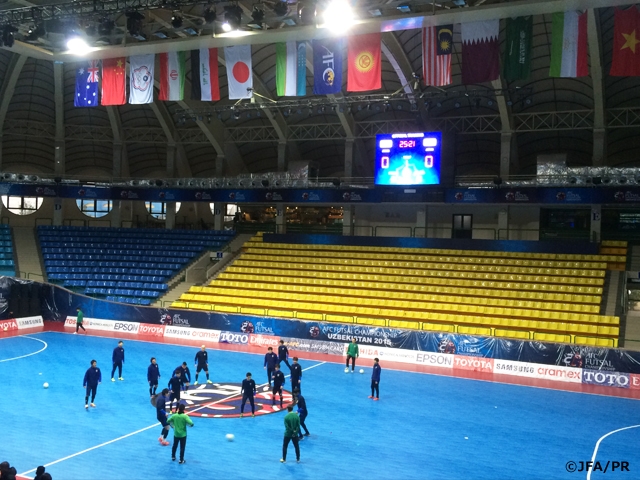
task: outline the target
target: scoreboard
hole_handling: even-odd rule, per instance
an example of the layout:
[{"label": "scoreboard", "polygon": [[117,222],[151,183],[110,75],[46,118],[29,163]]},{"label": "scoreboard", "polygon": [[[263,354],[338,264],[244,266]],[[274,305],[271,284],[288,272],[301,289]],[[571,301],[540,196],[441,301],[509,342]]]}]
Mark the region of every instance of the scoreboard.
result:
[{"label": "scoreboard", "polygon": [[380,134],[376,136],[376,154],[374,174],[376,185],[435,185],[440,183],[441,139],[441,132],[426,132],[424,133],[410,133]]}]

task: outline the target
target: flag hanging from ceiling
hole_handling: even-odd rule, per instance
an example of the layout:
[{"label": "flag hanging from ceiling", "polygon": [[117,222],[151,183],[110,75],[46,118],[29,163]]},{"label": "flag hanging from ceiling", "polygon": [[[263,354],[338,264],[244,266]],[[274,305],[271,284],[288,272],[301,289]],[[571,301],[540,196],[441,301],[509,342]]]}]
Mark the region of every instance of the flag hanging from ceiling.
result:
[{"label": "flag hanging from ceiling", "polygon": [[154,68],[155,54],[146,54],[148,55],[131,56],[129,60],[130,62],[130,89],[129,104],[147,104],[153,102],[154,78]]},{"label": "flag hanging from ceiling", "polygon": [[102,59],[102,76],[101,81],[102,85],[101,100],[101,105],[107,106],[112,105],[122,105],[126,103],[126,76],[125,72],[126,64],[126,57],[118,57],[120,58]]},{"label": "flag hanging from ceiling", "polygon": [[469,84],[488,82],[497,79],[500,73],[499,66],[499,62],[500,50],[498,41],[499,29],[499,19],[494,20],[465,23],[461,24],[462,48],[462,63],[461,67],[462,75],[462,83]]},{"label": "flag hanging from ceiling", "polygon": [[640,13],[635,5],[634,5],[626,10],[616,9],[614,19],[614,34],[612,63],[610,73],[613,76],[640,76],[640,44]]},{"label": "flag hanging from ceiling", "polygon": [[87,61],[81,62],[78,69],[76,69],[75,95],[74,100],[74,107],[94,107],[98,105],[98,88],[99,90],[98,75],[99,69],[97,60]]},{"label": "flag hanging from ceiling", "polygon": [[217,48],[205,49],[191,50],[191,62],[192,82],[191,97],[194,100],[209,101],[216,101],[220,100],[218,76],[218,53]]},{"label": "flag hanging from ceiling", "polygon": [[294,40],[290,42],[276,44],[276,84],[278,96],[302,96],[306,95],[306,46],[305,42],[296,43]]},{"label": "flag hanging from ceiling", "polygon": [[185,52],[170,52],[159,54],[160,74],[160,83],[159,100],[164,101],[180,101],[184,99],[185,67]]},{"label": "flag hanging from ceiling", "polygon": [[251,98],[253,95],[253,81],[252,70],[251,45],[243,45],[237,46],[225,47],[225,55],[228,83],[228,99],[240,99]]},{"label": "flag hanging from ceiling", "polygon": [[444,25],[436,27],[429,27],[423,28],[422,37],[423,77],[425,85],[436,86],[443,86],[451,84],[451,58],[453,42],[453,25]]},{"label": "flag hanging from ceiling", "polygon": [[341,92],[342,86],[343,53],[344,45],[343,39],[337,39],[329,38],[327,39],[313,40],[312,46],[313,50],[314,81],[313,94],[320,95],[336,94]]},{"label": "flag hanging from ceiling", "polygon": [[347,91],[355,92],[364,91],[376,90],[381,88],[381,33],[374,33],[371,34],[348,37],[348,68]]},{"label": "flag hanging from ceiling", "polygon": [[551,54],[549,77],[579,77],[588,75],[587,36],[587,13],[582,13],[575,11],[553,13],[552,19]]},{"label": "flag hanging from ceiling", "polygon": [[526,17],[506,18],[506,47],[503,65],[503,73],[505,80],[512,81],[529,77],[531,69],[532,36],[533,32],[533,16]]}]

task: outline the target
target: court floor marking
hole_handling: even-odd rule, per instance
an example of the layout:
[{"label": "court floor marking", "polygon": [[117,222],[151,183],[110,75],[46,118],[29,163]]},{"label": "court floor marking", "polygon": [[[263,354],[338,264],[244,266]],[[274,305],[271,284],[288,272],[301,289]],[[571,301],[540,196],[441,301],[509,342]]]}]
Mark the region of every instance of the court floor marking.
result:
[{"label": "court floor marking", "polygon": [[[622,431],[635,428],[639,428],[640,425],[635,425],[626,427],[614,430],[602,436],[596,443],[593,454],[591,460],[592,464],[594,463],[596,458],[599,447],[602,441],[609,436]],[[591,478],[592,469],[588,469],[586,479],[590,480]]]},{"label": "court floor marking", "polygon": [[24,335],[16,337],[7,337],[10,338],[27,338],[29,339],[38,341],[45,345],[44,346],[44,347],[37,351],[24,355],[7,359],[4,359],[0,360],[0,363],[19,359],[28,357],[40,353],[45,350],[48,346],[48,344],[44,341],[40,339],[33,337],[31,337]]},{"label": "court floor marking", "polygon": [[[400,368],[395,366],[389,367],[384,367],[390,370],[427,375],[488,383],[492,383],[517,387],[532,388],[585,395],[590,395],[608,398],[618,398],[636,401],[640,401],[640,398],[593,392],[580,391],[564,389],[559,384],[557,387],[523,384],[493,379],[472,378],[453,374],[448,375],[444,373],[419,371]],[[217,351],[227,351],[241,353],[251,355],[257,355],[265,357],[263,353],[251,352],[246,352],[238,350],[227,350],[208,345],[207,347]],[[197,348],[197,346],[187,345],[176,343],[163,342],[162,344],[191,348]],[[45,330],[41,333],[56,333],[70,335],[71,333],[65,331]],[[344,364],[345,356],[340,360],[328,360],[324,363],[340,364]],[[128,339],[128,341],[159,344],[158,342],[136,339]],[[100,335],[93,331],[91,336],[99,338],[113,338]],[[529,377],[508,376],[520,379]],[[617,387],[609,387],[617,390]],[[334,356],[334,354],[323,354]],[[550,368],[555,365],[549,365]],[[302,352],[305,353],[313,353],[311,352]]]},{"label": "court floor marking", "polygon": [[[157,422],[151,425],[117,438],[67,456],[43,465],[46,467],[59,463],[91,451],[132,436],[150,429],[155,428],[161,424]],[[213,402],[211,402],[191,411],[194,412],[204,408],[237,396],[237,394],[233,394]],[[36,467],[32,469],[19,474],[19,476],[26,476],[26,475],[36,471]],[[302,370],[304,371],[308,370],[324,364],[328,362],[322,362],[306,368]],[[259,386],[261,387],[267,384],[266,383]]]}]

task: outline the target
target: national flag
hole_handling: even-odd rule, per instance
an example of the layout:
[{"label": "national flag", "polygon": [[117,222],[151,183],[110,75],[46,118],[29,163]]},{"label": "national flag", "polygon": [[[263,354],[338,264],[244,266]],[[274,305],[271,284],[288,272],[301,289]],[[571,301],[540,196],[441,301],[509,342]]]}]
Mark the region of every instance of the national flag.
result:
[{"label": "national flag", "polygon": [[302,96],[306,95],[306,46],[303,41],[298,44],[294,41],[276,44],[276,84],[278,96]]},{"label": "national flag", "polygon": [[102,85],[101,100],[101,105],[107,106],[112,105],[124,105],[126,102],[126,57],[102,59],[102,76],[101,81]]},{"label": "national flag", "polygon": [[313,50],[314,82],[313,93],[316,95],[324,95],[340,93],[342,88],[342,71],[344,43],[342,39],[329,38],[325,39],[313,40],[312,45]]},{"label": "national flag", "polygon": [[499,78],[500,71],[499,66],[499,62],[500,50],[498,41],[499,29],[499,19],[494,20],[473,22],[461,24],[462,48],[462,63],[461,67],[462,75],[462,83],[469,84],[488,82]]},{"label": "national flag", "polygon": [[425,85],[436,86],[443,86],[451,84],[451,58],[453,43],[453,25],[444,25],[436,27],[429,27],[423,28],[422,37],[423,77]]},{"label": "national flag", "polygon": [[253,95],[252,57],[251,56],[251,45],[242,45],[238,46],[225,47],[225,57],[228,81],[228,99],[240,99],[251,98]]},{"label": "national flag", "polygon": [[218,77],[218,52],[217,48],[208,49],[204,48],[197,50],[191,50],[191,63],[192,81],[191,98],[195,100],[208,101],[216,101],[220,100],[219,84]]},{"label": "national flag", "polygon": [[614,34],[612,63],[610,73],[613,76],[640,76],[640,48],[638,45],[640,42],[640,13],[637,7],[634,5],[626,10],[616,9],[614,16]]},{"label": "national flag", "polygon": [[381,33],[374,33],[365,35],[353,36],[348,37],[348,68],[347,91],[355,92],[364,91],[376,90],[381,88]]},{"label": "national flag", "polygon": [[552,20],[551,49],[551,56],[549,76],[554,77],[579,77],[588,75],[587,36],[587,13],[582,13],[575,11],[553,13]]},{"label": "national flag", "polygon": [[185,52],[170,52],[159,54],[160,74],[160,83],[159,100],[164,101],[180,101],[184,99],[185,67]]},{"label": "national flag", "polygon": [[76,71],[76,78],[74,104],[75,107],[94,107],[98,105],[98,88],[99,90],[98,75],[99,69],[97,60],[83,61]]},{"label": "national flag", "polygon": [[506,18],[506,46],[503,64],[503,73],[505,80],[512,81],[529,77],[531,68],[532,35],[533,33],[533,16],[526,17]]},{"label": "national flag", "polygon": [[147,104],[153,102],[154,70],[155,54],[147,54],[145,55],[131,56],[129,60],[130,62],[130,89],[129,104]]}]

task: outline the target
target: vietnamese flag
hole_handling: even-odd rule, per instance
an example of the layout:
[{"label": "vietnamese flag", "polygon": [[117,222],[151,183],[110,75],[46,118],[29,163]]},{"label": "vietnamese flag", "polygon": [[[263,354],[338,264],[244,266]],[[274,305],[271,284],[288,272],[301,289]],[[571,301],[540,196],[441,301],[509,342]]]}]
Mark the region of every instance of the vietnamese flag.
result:
[{"label": "vietnamese flag", "polygon": [[126,102],[126,77],[125,73],[126,63],[126,58],[121,57],[102,60],[102,86],[101,105],[107,106],[110,105],[124,105]]},{"label": "vietnamese flag", "polygon": [[615,9],[614,26],[613,54],[610,75],[615,76],[640,76],[640,13],[635,5],[626,10]]},{"label": "vietnamese flag", "polygon": [[352,36],[348,38],[348,68],[347,91],[354,92],[376,90],[381,88],[381,33],[370,34],[357,36]]}]

